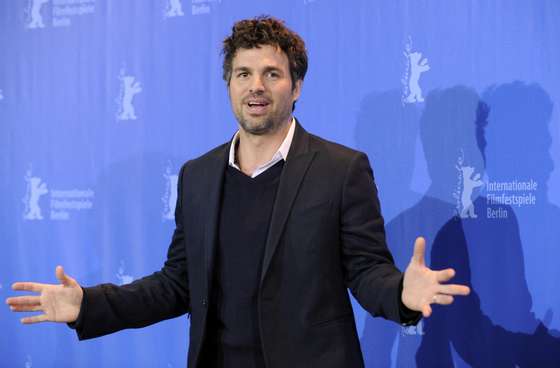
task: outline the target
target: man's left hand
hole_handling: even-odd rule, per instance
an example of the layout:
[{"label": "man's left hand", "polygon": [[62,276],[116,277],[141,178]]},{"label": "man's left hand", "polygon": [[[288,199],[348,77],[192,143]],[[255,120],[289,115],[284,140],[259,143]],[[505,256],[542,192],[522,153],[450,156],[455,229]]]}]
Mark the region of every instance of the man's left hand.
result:
[{"label": "man's left hand", "polygon": [[449,284],[443,284],[455,276],[455,271],[451,268],[439,271],[434,271],[425,266],[425,241],[423,237],[418,237],[415,242],[413,256],[404,274],[403,289],[401,297],[404,305],[408,308],[415,311],[422,312],[424,317],[429,317],[432,312],[431,304],[450,305],[453,301],[455,295],[468,295],[470,291],[469,287],[463,285]]}]

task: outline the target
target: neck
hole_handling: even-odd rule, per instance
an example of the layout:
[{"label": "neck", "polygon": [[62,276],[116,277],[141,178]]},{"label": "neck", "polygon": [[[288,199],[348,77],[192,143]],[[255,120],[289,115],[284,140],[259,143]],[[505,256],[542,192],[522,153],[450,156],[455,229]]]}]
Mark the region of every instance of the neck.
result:
[{"label": "neck", "polygon": [[255,135],[248,133],[241,128],[239,132],[239,144],[237,148],[237,157],[238,165],[243,173],[250,175],[260,166],[270,161],[282,143],[286,136],[290,127],[292,120],[292,115],[277,129],[264,135]]}]

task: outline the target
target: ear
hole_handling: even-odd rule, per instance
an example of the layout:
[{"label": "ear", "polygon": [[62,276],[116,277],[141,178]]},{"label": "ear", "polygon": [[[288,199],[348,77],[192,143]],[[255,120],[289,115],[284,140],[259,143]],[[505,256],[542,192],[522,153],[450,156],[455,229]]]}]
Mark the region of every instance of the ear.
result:
[{"label": "ear", "polygon": [[293,94],[293,100],[296,101],[298,100],[300,96],[303,83],[303,80],[301,79],[297,79],[295,83],[292,94]]}]

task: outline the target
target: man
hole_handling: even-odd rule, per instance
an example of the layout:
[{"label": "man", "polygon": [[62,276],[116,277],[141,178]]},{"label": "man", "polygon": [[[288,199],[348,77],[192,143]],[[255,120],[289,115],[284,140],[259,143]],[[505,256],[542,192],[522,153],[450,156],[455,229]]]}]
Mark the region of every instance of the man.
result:
[{"label": "man", "polygon": [[66,322],[76,329],[80,339],[92,338],[127,328],[137,328],[187,313],[191,314],[188,366],[196,367],[361,367],[363,363],[347,288],[369,312],[405,324],[417,322],[422,313],[427,318],[431,313],[430,303],[451,304],[455,295],[466,295],[470,290],[466,286],[441,284],[453,277],[453,270],[433,271],[424,266],[424,239],[417,239],[412,260],[404,275],[396,269],[385,242],[383,223],[371,168],[364,154],[308,134],[292,115],[307,68],[307,56],[302,39],[274,18],[261,17],[236,23],[231,36],[224,41],[224,74],[232,107],[240,128],[231,141],[184,165],[179,173],[176,227],[164,266],[160,271],[125,286],[106,284],[83,289],[58,266],[55,273],[62,284],[14,283],[13,289],[35,291],[41,295],[9,298],[7,302],[13,311],[44,311],[42,315],[23,318],[22,323],[49,321]]}]

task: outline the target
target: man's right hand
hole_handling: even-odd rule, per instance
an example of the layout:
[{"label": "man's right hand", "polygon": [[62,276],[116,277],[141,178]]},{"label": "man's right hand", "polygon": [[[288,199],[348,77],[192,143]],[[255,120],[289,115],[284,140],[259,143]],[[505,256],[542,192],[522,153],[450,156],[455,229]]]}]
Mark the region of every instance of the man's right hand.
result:
[{"label": "man's right hand", "polygon": [[21,322],[25,324],[30,324],[47,321],[68,323],[76,321],[79,313],[83,296],[83,291],[79,284],[72,278],[64,273],[62,266],[57,266],[55,271],[57,279],[61,282],[59,285],[28,282],[17,282],[12,285],[13,290],[38,292],[40,295],[30,295],[7,298],[6,302],[12,311],[19,312],[27,312],[42,311],[43,314],[22,318]]}]

